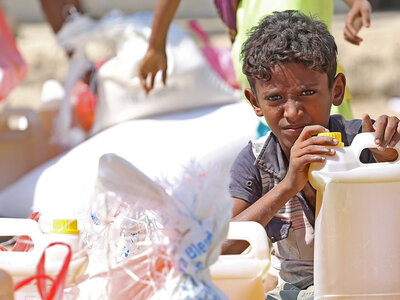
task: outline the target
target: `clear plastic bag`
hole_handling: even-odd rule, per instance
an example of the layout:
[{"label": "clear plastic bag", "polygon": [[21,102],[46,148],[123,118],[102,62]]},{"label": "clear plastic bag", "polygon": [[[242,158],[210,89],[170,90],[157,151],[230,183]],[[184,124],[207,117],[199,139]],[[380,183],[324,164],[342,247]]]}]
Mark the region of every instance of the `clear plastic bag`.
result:
[{"label": "clear plastic bag", "polygon": [[97,299],[228,299],[213,283],[210,277],[209,266],[217,260],[222,243],[226,238],[229,221],[231,217],[232,202],[227,190],[227,180],[214,169],[204,170],[194,162],[189,165],[184,175],[173,182],[154,182],[128,162],[113,154],[106,154],[100,160],[99,171],[91,207],[91,217],[84,222],[85,226],[82,231],[86,236],[90,260],[86,279],[80,284],[80,298],[85,299],[88,295]]}]

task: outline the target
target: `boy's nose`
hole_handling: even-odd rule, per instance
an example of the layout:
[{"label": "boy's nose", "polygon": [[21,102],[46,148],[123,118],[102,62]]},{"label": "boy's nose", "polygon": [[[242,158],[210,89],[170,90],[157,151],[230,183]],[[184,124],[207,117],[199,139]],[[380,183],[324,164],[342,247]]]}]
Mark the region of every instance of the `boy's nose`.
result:
[{"label": "boy's nose", "polygon": [[295,99],[290,99],[285,103],[284,110],[284,116],[287,120],[291,122],[295,122],[301,118],[303,114],[303,112],[301,108],[301,104]]}]

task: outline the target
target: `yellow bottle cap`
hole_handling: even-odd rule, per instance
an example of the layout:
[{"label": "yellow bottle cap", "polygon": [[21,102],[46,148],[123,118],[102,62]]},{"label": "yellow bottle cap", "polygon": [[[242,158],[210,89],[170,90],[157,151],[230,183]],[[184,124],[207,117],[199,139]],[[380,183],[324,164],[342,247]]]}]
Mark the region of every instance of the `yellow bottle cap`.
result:
[{"label": "yellow bottle cap", "polygon": [[335,146],[344,146],[344,145],[343,141],[342,143],[341,132],[327,132],[325,133],[319,133],[318,136],[328,136],[334,138],[338,140],[338,144]]},{"label": "yellow bottle cap", "polygon": [[54,220],[53,221],[53,227],[51,232],[53,233],[66,234],[79,234],[80,232],[77,228],[77,220],[75,219],[56,219]]}]

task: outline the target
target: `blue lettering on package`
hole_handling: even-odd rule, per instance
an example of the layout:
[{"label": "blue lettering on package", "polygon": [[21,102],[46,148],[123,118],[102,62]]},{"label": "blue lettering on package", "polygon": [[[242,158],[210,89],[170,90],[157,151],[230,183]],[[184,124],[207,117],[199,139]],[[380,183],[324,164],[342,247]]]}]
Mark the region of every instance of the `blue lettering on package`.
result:
[{"label": "blue lettering on package", "polygon": [[[185,271],[188,267],[189,266],[188,262],[192,260],[194,260],[203,254],[207,253],[208,249],[208,247],[211,243],[212,237],[212,233],[208,231],[206,231],[206,236],[204,240],[198,242],[192,243],[183,251],[186,255],[186,259],[183,257],[180,258],[178,262],[178,267],[181,272],[185,273]],[[200,262],[196,262],[194,266],[195,268],[196,273],[200,271],[204,265]]]},{"label": "blue lettering on package", "polygon": [[180,272],[184,273],[184,270],[188,267],[188,263],[187,262],[184,258],[180,258],[178,262],[178,268]]},{"label": "blue lettering on package", "polygon": [[207,235],[204,241],[201,241],[196,244],[195,243],[191,243],[185,250],[186,255],[192,260],[203,254],[207,252],[207,248],[208,246],[211,242],[212,235],[208,230],[206,233]]}]

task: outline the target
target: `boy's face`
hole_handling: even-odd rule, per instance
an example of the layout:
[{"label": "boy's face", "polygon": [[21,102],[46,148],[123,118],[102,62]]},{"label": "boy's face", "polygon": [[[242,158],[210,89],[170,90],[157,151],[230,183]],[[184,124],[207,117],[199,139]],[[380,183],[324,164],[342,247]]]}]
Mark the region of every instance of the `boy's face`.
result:
[{"label": "boy's face", "polygon": [[344,96],[345,80],[344,75],[340,74],[336,77],[332,88],[330,89],[328,85],[328,78],[327,74],[312,70],[301,63],[288,62],[288,63],[279,63],[275,65],[270,69],[271,79],[267,81],[256,80],[255,84],[256,96],[251,89],[245,89],[245,95],[251,103],[258,117],[264,116],[268,125],[277,137],[284,152],[289,158],[290,150],[305,126],[310,125],[321,125],[328,128],[331,105],[340,105]]}]

